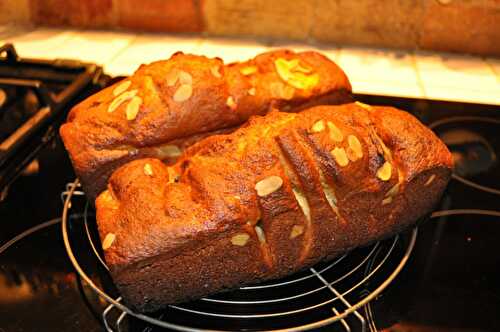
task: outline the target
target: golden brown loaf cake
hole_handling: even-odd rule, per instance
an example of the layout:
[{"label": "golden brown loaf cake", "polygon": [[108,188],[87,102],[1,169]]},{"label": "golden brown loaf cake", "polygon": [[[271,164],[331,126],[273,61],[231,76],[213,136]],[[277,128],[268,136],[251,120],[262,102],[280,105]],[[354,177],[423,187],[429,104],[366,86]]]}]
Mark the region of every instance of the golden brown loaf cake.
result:
[{"label": "golden brown loaf cake", "polygon": [[281,277],[338,255],[348,250],[389,236],[404,229],[429,212],[440,197],[450,177],[452,162],[451,154],[437,137],[410,114],[390,107],[371,107],[357,103],[338,106],[317,106],[299,113],[271,112],[267,116],[251,118],[247,125],[230,134],[213,136],[191,146],[174,166],[168,166],[154,158],[136,160],[121,167],[111,176],[108,188],[96,200],[98,226],[106,259],[115,282],[126,302],[141,311],[150,311],[167,304],[201,297],[208,294],[258,281]]},{"label": "golden brown loaf cake", "polygon": [[73,108],[68,117],[68,122],[62,126],[60,132],[66,148],[69,152],[74,168],[89,198],[93,202],[96,196],[105,189],[109,177],[113,171],[126,162],[139,158],[154,157],[170,162],[175,161],[185,147],[208,135],[232,131],[251,116],[264,114],[272,107],[286,111],[295,111],[318,104],[339,104],[351,101],[351,86],[344,72],[333,62],[317,52],[295,53],[284,49],[262,54],[246,62],[224,65],[221,59],[177,53],[168,60],[141,66],[132,76],[95,94]]}]

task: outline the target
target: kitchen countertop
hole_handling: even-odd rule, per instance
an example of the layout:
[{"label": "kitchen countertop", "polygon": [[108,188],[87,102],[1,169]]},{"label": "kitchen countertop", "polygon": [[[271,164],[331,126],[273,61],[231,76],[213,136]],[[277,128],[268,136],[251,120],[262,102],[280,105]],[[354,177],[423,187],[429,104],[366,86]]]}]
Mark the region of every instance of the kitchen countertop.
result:
[{"label": "kitchen countertop", "polygon": [[209,38],[198,36],[107,31],[81,30],[0,26],[0,44],[7,42],[13,43],[21,57],[29,57],[50,59],[57,58],[68,58],[98,63],[104,67],[105,72],[111,75],[131,75],[140,64],[167,58],[176,51],[180,51],[221,57],[227,62],[247,59],[264,51],[281,47],[297,50],[317,49],[338,63],[346,72],[352,84],[355,93],[447,100],[500,105],[500,59],[443,53],[415,51],[411,52],[383,49],[317,44],[269,43],[239,39]]}]

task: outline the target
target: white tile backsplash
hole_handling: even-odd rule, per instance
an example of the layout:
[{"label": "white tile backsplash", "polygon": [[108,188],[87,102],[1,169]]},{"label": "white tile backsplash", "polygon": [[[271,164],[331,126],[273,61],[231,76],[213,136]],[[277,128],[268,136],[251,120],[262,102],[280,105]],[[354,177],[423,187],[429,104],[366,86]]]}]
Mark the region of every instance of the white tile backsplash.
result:
[{"label": "white tile backsplash", "polygon": [[443,54],[436,54],[420,52],[415,55],[416,65],[424,86],[431,86],[452,87],[460,89],[471,89],[494,90],[499,88],[498,81],[492,69],[482,58],[478,57]]},{"label": "white tile backsplash", "polygon": [[227,39],[218,38],[216,39],[206,39],[202,41],[198,50],[198,53],[209,57],[219,57],[223,59],[225,63],[229,63],[233,62],[242,61],[252,58],[260,53],[265,52],[269,47],[263,43],[262,43],[245,40]]},{"label": "white tile backsplash", "polygon": [[415,82],[411,83],[405,82],[401,83],[397,83],[385,81],[363,81],[359,80],[355,79],[350,79],[354,94],[355,93],[369,94],[378,95],[382,95],[404,97],[417,98],[421,98],[425,97],[424,92],[420,85]]},{"label": "white tile backsplash", "polygon": [[130,75],[142,64],[147,64],[159,60],[167,59],[175,52],[180,51],[187,53],[196,53],[202,40],[194,37],[180,37],[162,34],[157,34],[153,35],[138,35],[131,43],[112,59],[105,64],[106,71],[113,75]]},{"label": "white tile backsplash", "polygon": [[495,59],[491,58],[487,58],[486,61],[490,67],[491,67],[497,78],[497,81],[500,82],[500,58]]},{"label": "white tile backsplash", "polygon": [[267,50],[284,49],[289,49],[295,51],[295,52],[314,51],[320,52],[326,56],[333,61],[337,61],[339,51],[339,47],[328,45],[314,45],[303,43],[296,43],[276,42],[271,45]]},{"label": "white tile backsplash", "polygon": [[265,51],[278,48],[289,48],[296,51],[315,50],[319,51],[338,63],[346,72],[352,84],[354,92],[360,93],[464,101],[468,102],[500,104],[500,58],[486,58],[426,52],[401,52],[390,50],[356,47],[340,47],[329,45],[313,45],[298,43],[275,43],[271,45],[256,41],[220,38],[207,38],[162,34],[140,34],[121,32],[91,31],[52,29],[44,28],[30,29],[7,26],[0,26],[0,43],[9,42],[14,43],[20,55],[26,57],[51,58],[70,58],[93,62],[104,65],[105,71],[112,75],[130,75],[142,64],[170,57],[172,53],[179,51],[223,58],[226,63],[245,60]]},{"label": "white tile backsplash", "polygon": [[400,84],[410,86],[418,85],[416,70],[413,61],[413,55],[407,53],[401,52],[363,48],[342,48],[339,53],[338,59],[338,63],[344,70],[348,76],[352,81],[373,82],[379,82],[383,85],[398,85]]},{"label": "white tile backsplash", "polygon": [[21,57],[40,58],[44,58],[49,59],[57,57],[58,52],[65,48],[67,41],[74,37],[76,31],[70,30],[63,30],[43,28],[38,28],[38,29],[30,31],[26,33],[14,33],[9,37],[0,41],[1,44],[8,42],[13,43],[18,53]]},{"label": "white tile backsplash", "polygon": [[115,56],[126,48],[136,36],[136,34],[112,32],[90,31],[85,31],[81,32],[77,32],[60,47],[56,51],[56,55],[61,58],[76,59],[84,61],[93,62],[99,64],[105,64],[112,60]]}]

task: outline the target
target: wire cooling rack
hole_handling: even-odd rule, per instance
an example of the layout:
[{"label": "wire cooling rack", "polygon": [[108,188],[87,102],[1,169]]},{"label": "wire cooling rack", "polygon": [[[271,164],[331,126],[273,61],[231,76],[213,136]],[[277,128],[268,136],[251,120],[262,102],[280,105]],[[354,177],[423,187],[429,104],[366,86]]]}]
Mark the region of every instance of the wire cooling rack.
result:
[{"label": "wire cooling rack", "polygon": [[[322,263],[287,278],[241,288],[235,291],[215,295],[185,304],[171,305],[160,312],[146,315],[134,311],[122,303],[122,299],[113,287],[103,287],[103,277],[111,285],[108,269],[96,244],[98,240],[94,230],[95,224],[88,211],[90,205],[85,205],[82,218],[69,218],[69,211],[75,196],[84,194],[79,188],[79,181],[68,184],[62,195],[64,206],[61,224],[64,242],[69,257],[81,279],[87,283],[94,292],[109,304],[102,313],[102,320],[108,332],[133,330],[150,331],[157,327],[179,331],[303,331],[321,328],[326,326],[347,331],[357,330],[366,331],[370,322],[360,313],[361,309],[378,296],[396,277],[405,265],[413,249],[417,234],[417,227],[404,235],[397,235],[390,239],[350,252],[327,263]],[[97,274],[93,268],[90,273],[83,268],[82,262],[92,260],[103,271]],[[84,236],[90,250],[74,250],[76,241],[82,241]]]}]

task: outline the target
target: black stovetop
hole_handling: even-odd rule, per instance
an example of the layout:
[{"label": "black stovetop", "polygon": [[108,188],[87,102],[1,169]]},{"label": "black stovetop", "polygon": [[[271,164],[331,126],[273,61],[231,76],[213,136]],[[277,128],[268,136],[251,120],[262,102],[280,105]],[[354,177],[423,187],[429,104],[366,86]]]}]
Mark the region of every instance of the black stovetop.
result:
[{"label": "black stovetop", "polygon": [[[108,304],[98,298],[89,287],[82,283],[69,261],[62,241],[60,219],[62,208],[61,196],[66,184],[74,180],[74,174],[60,140],[56,137],[52,143],[45,146],[37,156],[38,172],[26,172],[11,184],[0,206],[0,246],[22,232],[48,221],[42,228],[23,238],[5,250],[0,249],[0,331],[103,331],[101,314]],[[483,215],[455,215],[431,219],[420,225],[416,244],[409,261],[395,281],[371,305],[373,321],[369,324],[380,330],[395,331],[500,331],[500,257],[498,253],[500,233],[500,217]],[[431,127],[447,142],[457,161],[456,176],[451,182],[437,210],[465,209],[500,210],[500,112],[500,107],[494,106],[363,95],[358,95],[356,99],[371,104],[391,105],[410,111]],[[157,330],[140,324],[130,324],[128,330],[147,331]],[[89,250],[77,241],[76,249]],[[82,230],[74,227],[69,230],[78,235]],[[82,210],[76,205],[71,211],[78,214]]]}]

